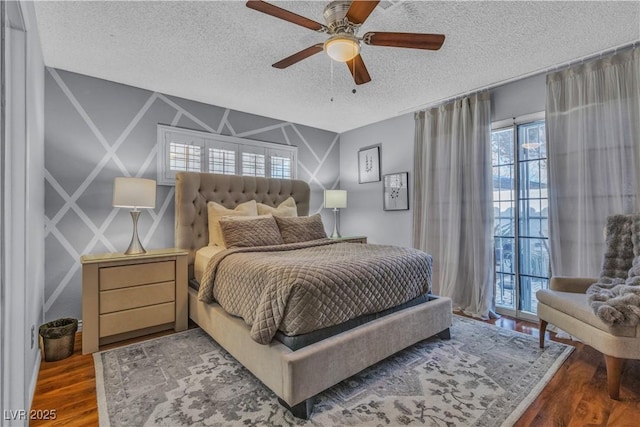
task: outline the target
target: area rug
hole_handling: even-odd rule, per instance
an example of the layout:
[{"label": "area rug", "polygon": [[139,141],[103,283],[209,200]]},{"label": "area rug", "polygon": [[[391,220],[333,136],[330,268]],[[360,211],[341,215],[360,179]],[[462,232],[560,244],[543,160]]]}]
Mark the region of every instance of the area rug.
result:
[{"label": "area rug", "polygon": [[318,395],[311,418],[305,421],[294,417],[279,404],[275,395],[199,328],[94,354],[100,426],[394,426],[413,425],[440,426],[509,426],[516,422],[574,348],[549,341],[544,350],[539,349],[537,338],[454,315],[450,341],[436,337],[423,341],[392,356]]}]

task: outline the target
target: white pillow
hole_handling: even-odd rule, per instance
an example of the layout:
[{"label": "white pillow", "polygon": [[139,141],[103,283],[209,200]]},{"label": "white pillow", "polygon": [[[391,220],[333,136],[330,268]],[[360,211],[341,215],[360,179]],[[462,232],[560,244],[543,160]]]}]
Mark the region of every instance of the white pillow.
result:
[{"label": "white pillow", "polygon": [[295,201],[293,197],[289,197],[276,207],[272,207],[262,203],[257,203],[258,214],[261,215],[272,214],[270,215],[281,217],[297,217],[297,207]]},{"label": "white pillow", "polygon": [[251,200],[237,205],[235,209],[229,209],[218,203],[212,201],[207,203],[208,215],[209,239],[209,245],[225,246],[219,222],[220,218],[227,216],[254,216],[258,215],[256,200]]}]

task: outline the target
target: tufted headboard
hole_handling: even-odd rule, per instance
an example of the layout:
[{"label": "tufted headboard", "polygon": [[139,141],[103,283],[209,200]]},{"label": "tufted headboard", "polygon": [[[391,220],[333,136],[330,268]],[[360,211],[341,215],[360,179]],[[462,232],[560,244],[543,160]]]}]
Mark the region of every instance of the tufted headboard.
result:
[{"label": "tufted headboard", "polygon": [[207,202],[213,201],[231,209],[235,208],[237,204],[252,200],[271,206],[276,206],[289,197],[293,197],[296,202],[298,215],[305,216],[309,214],[310,187],[306,182],[299,180],[273,179],[268,178],[202,173],[178,172],[176,176],[175,197],[175,247],[189,250],[188,262],[189,266],[189,278],[193,278],[193,265],[196,251],[202,247],[208,245],[208,217]]}]

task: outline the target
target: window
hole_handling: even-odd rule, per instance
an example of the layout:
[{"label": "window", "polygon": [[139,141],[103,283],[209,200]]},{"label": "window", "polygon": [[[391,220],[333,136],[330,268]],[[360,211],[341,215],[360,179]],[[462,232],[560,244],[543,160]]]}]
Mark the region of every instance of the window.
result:
[{"label": "window", "polygon": [[182,171],[200,171],[202,154],[201,153],[201,147],[174,142],[170,142],[170,169]]},{"label": "window", "polygon": [[259,154],[243,152],[242,155],[242,176],[256,176],[265,177],[265,157],[263,154]]},{"label": "window", "polygon": [[236,156],[236,151],[216,148],[209,148],[209,156],[208,171],[209,173],[228,174],[235,174]]},{"label": "window", "polygon": [[495,262],[496,306],[508,312],[513,312],[519,317],[529,318],[537,312],[536,290],[548,287],[549,273],[548,226],[548,196],[545,122],[537,115],[509,124],[495,124],[492,133],[492,148]]},{"label": "window", "polygon": [[176,172],[183,171],[194,172],[203,171],[211,173],[291,179],[296,177],[297,147],[220,135],[162,125],[158,125],[158,172],[157,181],[159,185],[174,185]]},{"label": "window", "polygon": [[287,157],[284,157],[276,155],[270,155],[271,173],[271,178],[285,178],[291,175],[291,159]]}]

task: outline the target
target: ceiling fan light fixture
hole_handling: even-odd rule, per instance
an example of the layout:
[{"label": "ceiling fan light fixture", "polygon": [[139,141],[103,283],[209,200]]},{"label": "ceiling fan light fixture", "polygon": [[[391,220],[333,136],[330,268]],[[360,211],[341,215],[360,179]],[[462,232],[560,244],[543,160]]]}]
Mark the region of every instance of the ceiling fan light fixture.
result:
[{"label": "ceiling fan light fixture", "polygon": [[329,57],[334,60],[340,62],[346,62],[352,59],[358,55],[360,51],[359,41],[355,37],[347,35],[339,35],[332,37],[325,42],[324,48]]}]

